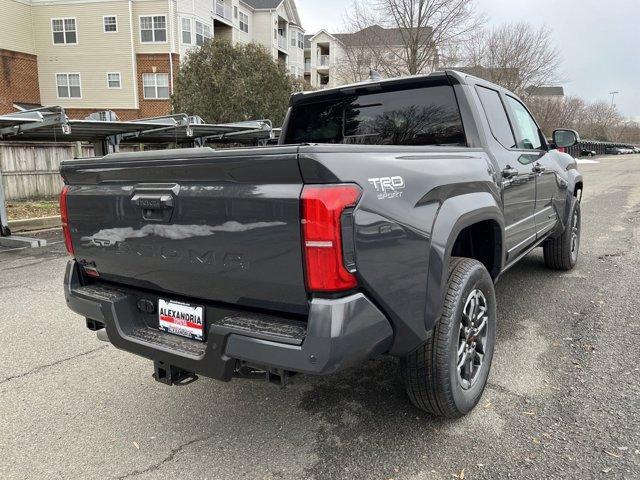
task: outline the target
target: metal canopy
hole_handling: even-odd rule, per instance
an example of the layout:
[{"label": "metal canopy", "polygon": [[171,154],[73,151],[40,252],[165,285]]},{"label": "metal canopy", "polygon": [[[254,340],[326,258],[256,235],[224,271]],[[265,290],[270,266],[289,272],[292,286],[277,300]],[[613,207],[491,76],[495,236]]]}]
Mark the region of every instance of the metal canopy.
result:
[{"label": "metal canopy", "polygon": [[78,120],[69,119],[61,107],[44,107],[36,109],[0,116],[0,140],[27,141],[92,142],[106,142],[114,147],[121,143],[166,143],[189,144],[200,146],[207,142],[257,143],[272,138],[272,128],[269,120],[261,120],[228,124],[206,124],[198,117],[190,117],[184,114],[180,114],[130,121],[96,120],[92,119]]},{"label": "metal canopy", "polygon": [[[207,143],[240,143],[256,145],[263,145],[274,138],[271,122],[267,120],[259,120],[228,124],[205,124],[200,117],[190,117],[184,114],[180,114],[129,121],[117,121],[114,113],[109,111],[92,114],[89,119],[81,120],[69,119],[62,107],[40,107],[0,116],[0,140],[18,141],[65,142],[89,142],[93,144],[96,157],[118,151],[119,144],[126,143],[168,144],[174,143],[180,146],[203,146]],[[6,239],[10,235],[4,204],[1,171],[0,173],[0,237]]]}]

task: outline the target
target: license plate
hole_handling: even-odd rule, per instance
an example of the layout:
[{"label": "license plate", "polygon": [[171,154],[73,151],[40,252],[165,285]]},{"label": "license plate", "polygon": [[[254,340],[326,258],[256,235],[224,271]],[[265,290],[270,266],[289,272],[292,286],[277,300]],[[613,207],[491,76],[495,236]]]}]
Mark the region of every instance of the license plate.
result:
[{"label": "license plate", "polygon": [[159,321],[159,329],[165,332],[197,340],[204,341],[204,307],[175,301],[159,299],[158,303]]}]

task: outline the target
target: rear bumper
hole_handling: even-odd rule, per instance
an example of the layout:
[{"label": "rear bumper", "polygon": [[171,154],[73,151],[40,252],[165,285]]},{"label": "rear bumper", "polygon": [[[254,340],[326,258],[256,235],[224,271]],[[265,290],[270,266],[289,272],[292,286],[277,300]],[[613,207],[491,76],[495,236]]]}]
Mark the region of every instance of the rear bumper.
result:
[{"label": "rear bumper", "polygon": [[[238,360],[249,364],[297,372],[321,375],[333,373],[388,351],[392,342],[393,332],[389,320],[361,293],[338,299],[315,299],[311,301],[307,324],[275,317],[210,308],[215,314],[206,319],[206,342],[200,342],[161,332],[157,328],[157,315],[144,314],[137,307],[140,298],[155,300],[154,295],[123,288],[107,286],[82,286],[77,263],[72,259],[67,266],[64,284],[66,302],[70,309],[86,318],[103,323],[110,342],[117,348],[201,375],[226,381],[233,377]],[[238,326],[238,322],[228,321],[240,318],[247,325],[263,322],[273,322],[288,331],[294,330],[300,333],[293,336],[280,335],[272,329],[268,331]]]}]

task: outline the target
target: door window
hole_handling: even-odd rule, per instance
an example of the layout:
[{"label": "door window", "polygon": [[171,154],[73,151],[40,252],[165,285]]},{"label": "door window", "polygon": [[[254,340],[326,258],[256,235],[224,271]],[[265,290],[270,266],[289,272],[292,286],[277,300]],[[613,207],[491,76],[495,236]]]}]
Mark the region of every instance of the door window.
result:
[{"label": "door window", "polygon": [[521,149],[529,149],[538,150],[543,148],[540,132],[536,123],[522,103],[510,96],[506,96],[507,102],[514,116],[517,128],[516,127],[517,146]]},{"label": "door window", "polygon": [[503,104],[497,91],[487,88],[481,86],[477,86],[477,91],[484,109],[493,136],[505,147],[511,149],[516,147],[516,142]]}]

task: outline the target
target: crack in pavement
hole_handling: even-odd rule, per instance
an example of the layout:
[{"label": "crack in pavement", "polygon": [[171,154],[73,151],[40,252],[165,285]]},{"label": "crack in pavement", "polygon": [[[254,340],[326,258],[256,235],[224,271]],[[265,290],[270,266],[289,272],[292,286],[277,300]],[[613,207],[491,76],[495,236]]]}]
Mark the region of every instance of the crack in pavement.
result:
[{"label": "crack in pavement", "polygon": [[159,470],[164,465],[171,462],[181,452],[188,447],[195,444],[206,440],[212,437],[212,435],[196,438],[171,449],[168,455],[161,460],[141,470],[135,470],[124,475],[116,477],[117,480],[121,480],[134,477]]},{"label": "crack in pavement", "polygon": [[104,349],[110,345],[102,345],[104,346],[97,347],[91,350],[80,353],[63,359],[57,360],[51,363],[39,366],[33,369],[26,372],[8,377],[0,380],[0,386],[11,381],[38,373],[46,369],[66,362],[80,357],[85,356]]}]

